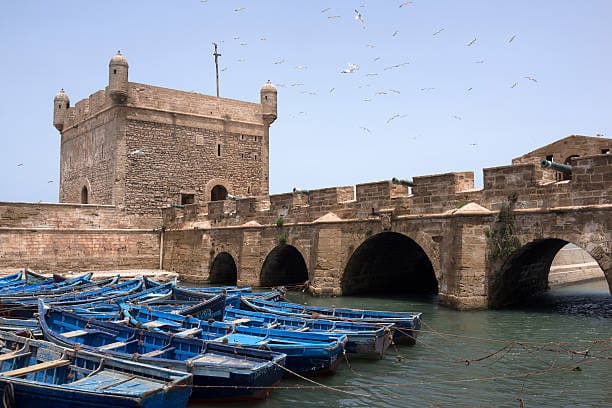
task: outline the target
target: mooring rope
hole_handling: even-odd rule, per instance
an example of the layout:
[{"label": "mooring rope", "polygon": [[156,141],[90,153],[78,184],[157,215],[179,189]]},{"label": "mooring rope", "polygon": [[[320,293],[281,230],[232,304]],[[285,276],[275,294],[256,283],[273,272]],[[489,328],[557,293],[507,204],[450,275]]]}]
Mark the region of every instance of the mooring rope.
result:
[{"label": "mooring rope", "polygon": [[3,408],[14,408],[16,407],[14,397],[14,388],[12,383],[11,382],[7,382],[5,387],[4,388],[2,399]]}]

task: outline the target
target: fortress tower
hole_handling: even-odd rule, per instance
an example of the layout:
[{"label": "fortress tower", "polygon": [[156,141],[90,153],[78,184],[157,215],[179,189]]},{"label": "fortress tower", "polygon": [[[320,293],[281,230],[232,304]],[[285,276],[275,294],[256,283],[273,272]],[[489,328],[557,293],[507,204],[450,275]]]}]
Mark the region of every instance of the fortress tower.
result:
[{"label": "fortress tower", "polygon": [[119,52],[110,59],[108,86],[71,107],[69,99],[63,89],[55,96],[53,124],[61,133],[60,202],[103,204],[115,205],[131,213],[158,215],[160,207],[223,200],[230,194],[236,196],[266,196],[269,192],[269,127],[277,117],[277,90],[269,81],[261,88],[259,104],[129,82],[128,77],[129,64]]}]

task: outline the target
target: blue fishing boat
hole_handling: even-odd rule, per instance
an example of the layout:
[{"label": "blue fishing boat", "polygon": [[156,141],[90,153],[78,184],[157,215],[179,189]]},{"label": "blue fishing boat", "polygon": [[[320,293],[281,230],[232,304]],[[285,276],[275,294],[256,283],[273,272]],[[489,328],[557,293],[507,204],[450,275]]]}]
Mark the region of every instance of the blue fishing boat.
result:
[{"label": "blue fishing boat", "polygon": [[403,344],[414,345],[421,325],[421,319],[422,313],[418,312],[399,312],[355,309],[349,308],[321,307],[285,302],[277,302],[251,297],[241,297],[241,306],[242,309],[289,316],[331,320],[342,320],[355,322],[381,324],[386,325],[392,323],[393,339],[396,344]]},{"label": "blue fishing boat", "polygon": [[14,283],[18,283],[22,281],[23,275],[24,275],[23,270],[18,271],[18,272],[0,277],[0,288],[6,286],[10,285]]},{"label": "blue fishing boat", "polygon": [[263,398],[267,397],[273,386],[279,382],[284,372],[285,355],[269,351],[232,346],[218,342],[208,342],[197,339],[169,335],[165,333],[139,329],[116,323],[100,321],[53,307],[45,307],[44,302],[39,302],[39,317],[41,328],[46,339],[61,345],[71,347],[75,346],[105,354],[138,361],[153,365],[192,373],[194,386],[192,399],[205,401]]},{"label": "blue fishing boat", "polygon": [[225,309],[224,323],[240,322],[241,325],[304,332],[334,334],[342,334],[347,336],[347,341],[344,347],[345,351],[350,354],[351,358],[381,359],[391,343],[392,330],[393,324],[381,325],[335,320],[313,319],[285,316],[269,313],[249,311],[229,307]]},{"label": "blue fishing boat", "polygon": [[25,295],[35,293],[39,294],[60,293],[66,290],[72,290],[75,288],[73,287],[86,283],[96,284],[90,280],[93,275],[91,272],[76,277],[59,281],[53,278],[48,279],[44,281],[36,283],[19,282],[0,288],[0,296],[8,296]]},{"label": "blue fishing boat", "polygon": [[137,306],[130,306],[123,304],[123,316],[131,324],[138,327],[157,331],[174,333],[174,337],[192,337],[208,341],[222,342],[228,344],[250,348],[265,349],[287,354],[285,367],[291,372],[306,375],[315,375],[333,373],[339,365],[347,339],[347,335],[340,333],[313,333],[283,330],[271,328],[252,327],[241,325],[239,320],[231,324],[212,320],[203,320],[192,317],[159,311],[149,307]]},{"label": "blue fishing boat", "polygon": [[34,318],[10,318],[0,317],[0,331],[14,332],[37,338],[42,337],[42,333],[39,326],[38,319]]},{"label": "blue fishing boat", "polygon": [[3,407],[78,408],[143,408],[186,407],[192,388],[192,375],[184,372],[157,367],[127,360],[118,359],[77,349],[64,348],[48,342],[26,338],[9,333],[0,331],[0,392],[2,396]]}]

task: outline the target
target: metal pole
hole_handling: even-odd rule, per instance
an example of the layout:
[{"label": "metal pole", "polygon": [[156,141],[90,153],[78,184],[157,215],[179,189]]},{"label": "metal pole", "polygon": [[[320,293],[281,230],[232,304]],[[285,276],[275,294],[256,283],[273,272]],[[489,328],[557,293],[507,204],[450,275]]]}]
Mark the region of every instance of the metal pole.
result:
[{"label": "metal pole", "polygon": [[216,96],[219,97],[219,72],[218,61],[218,57],[222,55],[217,52],[217,44],[213,42],[214,48],[214,52],[213,54],[215,58],[216,78]]}]

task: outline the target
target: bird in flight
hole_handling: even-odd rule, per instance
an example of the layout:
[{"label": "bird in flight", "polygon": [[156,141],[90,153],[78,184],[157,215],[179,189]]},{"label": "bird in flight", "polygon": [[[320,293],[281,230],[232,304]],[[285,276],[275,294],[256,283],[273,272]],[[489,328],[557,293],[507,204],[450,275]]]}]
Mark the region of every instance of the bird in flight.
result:
[{"label": "bird in flight", "polygon": [[511,87],[511,88],[515,88],[518,84],[518,82],[514,82],[512,86]]},{"label": "bird in flight", "polygon": [[359,70],[359,66],[357,64],[349,63],[348,62],[348,67],[339,72],[344,73],[353,73]]},{"label": "bird in flight", "polygon": [[19,167],[23,166],[23,163],[18,163],[17,166]]},{"label": "bird in flight", "polygon": [[409,5],[413,3],[412,1],[406,1],[402,3],[399,6],[399,8],[401,8],[405,6]]},{"label": "bird in flight", "polygon": [[360,128],[368,133],[371,133],[371,130],[365,127],[360,127]]},{"label": "bird in flight", "polygon": [[389,70],[401,67],[402,66],[410,64],[408,63],[410,62],[405,62],[403,63],[397,64],[390,66],[384,68],[384,70]]},{"label": "bird in flight", "polygon": [[323,9],[322,8],[321,13],[324,13],[332,9],[329,7],[328,7]]},{"label": "bird in flight", "polygon": [[457,115],[455,115],[451,116],[455,119],[460,120],[464,119],[462,117]]},{"label": "bird in flight", "polygon": [[539,82],[536,79],[531,76],[525,76],[524,78],[529,80],[533,82]]},{"label": "bird in flight", "polygon": [[394,37],[395,37],[399,34],[399,30],[395,30],[392,35]]},{"label": "bird in flight", "polygon": [[359,21],[362,26],[363,29],[365,29],[365,22],[361,13],[356,9],[354,10],[356,14],[355,17],[355,19]]},{"label": "bird in flight", "polygon": [[511,43],[516,37],[516,35],[512,35],[508,42],[509,43]]},{"label": "bird in flight", "polygon": [[131,157],[141,157],[145,155],[145,150],[143,147],[142,149],[138,149],[128,152],[128,156]]},{"label": "bird in flight", "polygon": [[281,64],[285,62],[285,60],[283,58],[279,57],[274,61],[274,64]]},{"label": "bird in flight", "polygon": [[476,43],[477,40],[476,37],[474,38],[465,45],[467,46],[471,46],[475,43]]},{"label": "bird in flight", "polygon": [[408,115],[404,115],[396,114],[392,116],[387,120],[387,124],[394,120],[398,118],[402,118],[407,116]]},{"label": "bird in flight", "polygon": [[53,183],[54,181],[53,180],[49,180],[49,181],[46,182],[48,183]]},{"label": "bird in flight", "polygon": [[432,34],[434,36],[436,36],[446,29],[442,28]]},{"label": "bird in flight", "polygon": [[242,8],[238,8],[234,9],[234,12],[241,12],[247,9],[244,7],[240,7]]}]

